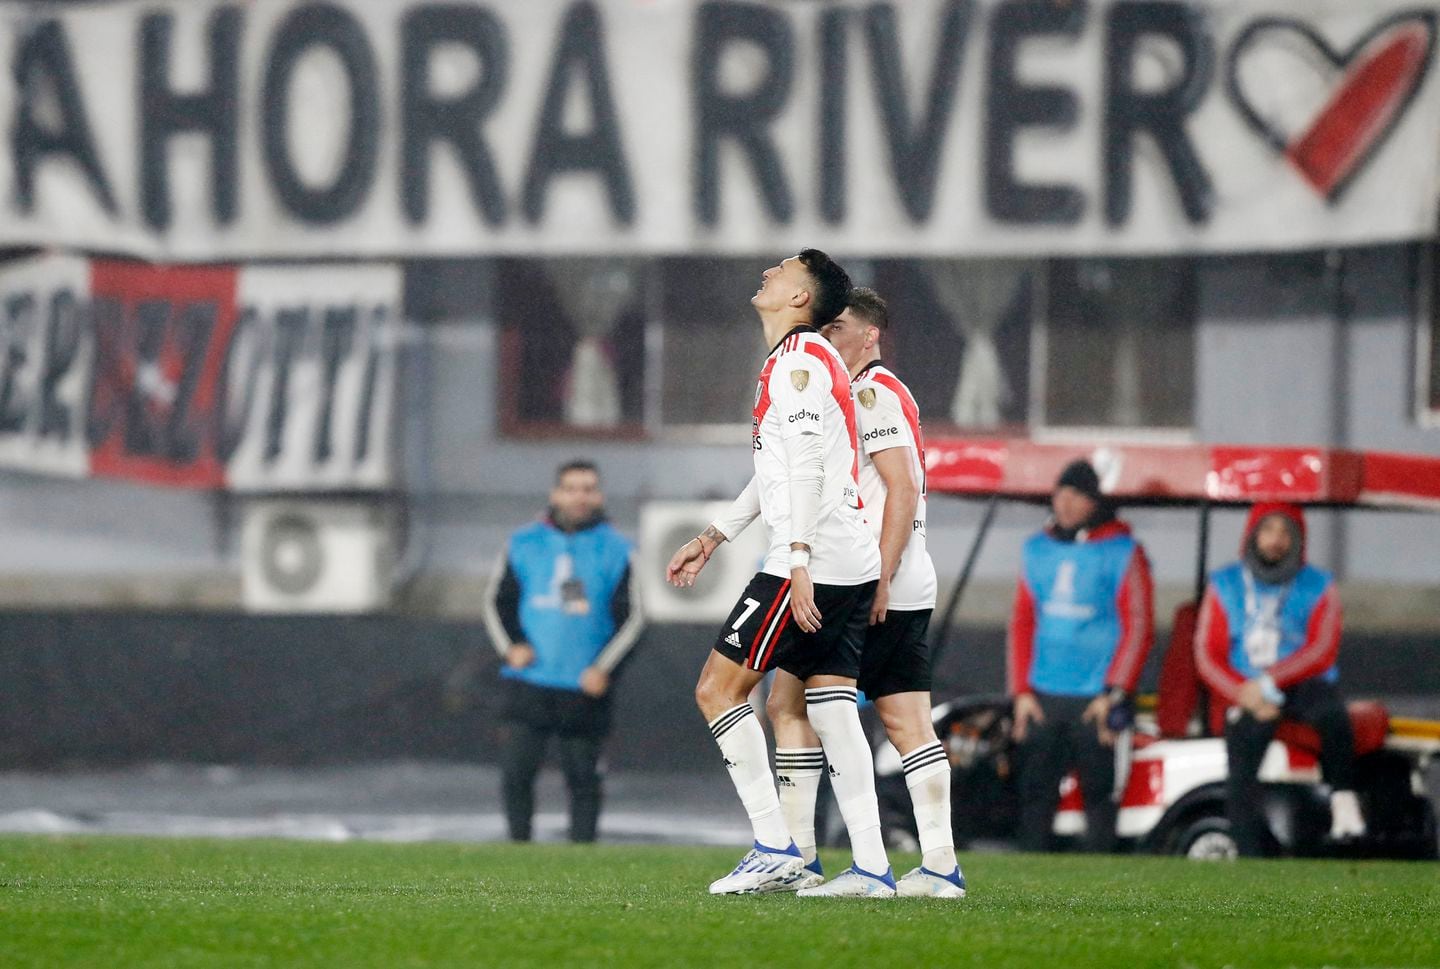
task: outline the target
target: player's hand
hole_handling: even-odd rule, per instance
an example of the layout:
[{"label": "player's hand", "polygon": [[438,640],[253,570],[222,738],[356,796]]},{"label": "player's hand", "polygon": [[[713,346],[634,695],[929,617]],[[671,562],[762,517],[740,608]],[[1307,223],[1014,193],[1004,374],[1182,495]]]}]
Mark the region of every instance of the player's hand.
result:
[{"label": "player's hand", "polygon": [[1103,745],[1109,747],[1114,745],[1115,739],[1115,733],[1109,729],[1108,721],[1111,704],[1107,696],[1103,694],[1094,698],[1086,708],[1082,716],[1082,722],[1095,724],[1099,742]]},{"label": "player's hand", "polygon": [[885,621],[887,614],[890,595],[890,581],[882,576],[877,585],[870,611],[869,621],[870,625],[877,625]]},{"label": "player's hand", "polygon": [[596,698],[603,696],[609,689],[609,675],[604,671],[591,665],[581,672],[579,684],[582,692],[588,696]]},{"label": "player's hand", "polygon": [[1014,721],[1012,732],[1013,737],[1016,742],[1024,742],[1028,734],[1030,723],[1041,724],[1045,722],[1045,716],[1042,708],[1033,693],[1026,692],[1016,696],[1013,709]]},{"label": "player's hand", "polygon": [[535,653],[533,647],[526,643],[515,643],[508,647],[505,660],[508,667],[515,669],[523,669],[535,663]]},{"label": "player's hand", "polygon": [[1252,711],[1253,715],[1262,722],[1270,722],[1279,718],[1282,712],[1281,707],[1275,704],[1262,700],[1258,708]]},{"label": "player's hand", "polygon": [[820,630],[822,617],[815,603],[813,583],[807,567],[791,569],[791,612],[798,626],[807,633],[814,633]]},{"label": "player's hand", "polygon": [[697,537],[684,545],[671,557],[666,569],[666,582],[678,588],[693,587],[697,576],[703,568],[715,547],[708,547],[702,538]]},{"label": "player's hand", "polygon": [[1240,686],[1237,698],[1237,705],[1243,709],[1257,716],[1263,706],[1271,705],[1265,700],[1259,679],[1255,678],[1246,681]]}]

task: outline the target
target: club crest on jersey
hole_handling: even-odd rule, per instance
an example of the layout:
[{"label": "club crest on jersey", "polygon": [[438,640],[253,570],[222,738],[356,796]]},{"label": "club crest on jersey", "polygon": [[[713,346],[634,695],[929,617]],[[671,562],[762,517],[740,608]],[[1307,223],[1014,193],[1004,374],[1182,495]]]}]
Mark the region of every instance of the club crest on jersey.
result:
[{"label": "club crest on jersey", "polygon": [[862,406],[868,409],[873,409],[876,403],[876,391],[872,388],[865,388],[858,391],[857,399]]},{"label": "club crest on jersey", "polygon": [[808,385],[810,377],[809,371],[803,369],[792,370],[790,376],[791,382],[796,391],[804,391]]}]

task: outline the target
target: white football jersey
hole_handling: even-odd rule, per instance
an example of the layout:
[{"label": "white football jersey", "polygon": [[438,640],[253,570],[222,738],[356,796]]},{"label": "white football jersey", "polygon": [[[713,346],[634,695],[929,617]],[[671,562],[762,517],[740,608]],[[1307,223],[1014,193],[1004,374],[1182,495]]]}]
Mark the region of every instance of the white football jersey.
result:
[{"label": "white football jersey", "polygon": [[759,512],[770,532],[770,545],[763,571],[784,578],[790,577],[790,451],[801,434],[820,434],[822,439],[824,479],[809,569],[813,582],[831,585],[856,585],[879,578],[880,566],[879,546],[864,519],[859,503],[857,426],[847,369],[835,349],[811,327],[793,329],[768,356],[759,377],[752,417],[752,445]]},{"label": "white football jersey", "polygon": [[889,608],[900,610],[933,609],[936,603],[937,585],[935,570],[926,546],[926,497],[923,435],[917,405],[907,387],[888,369],[877,361],[863,369],[852,382],[862,450],[858,479],[866,519],[877,539],[881,533],[886,495],[886,486],[870,456],[877,452],[898,447],[907,448],[916,480],[920,489],[909,539],[891,583]]}]

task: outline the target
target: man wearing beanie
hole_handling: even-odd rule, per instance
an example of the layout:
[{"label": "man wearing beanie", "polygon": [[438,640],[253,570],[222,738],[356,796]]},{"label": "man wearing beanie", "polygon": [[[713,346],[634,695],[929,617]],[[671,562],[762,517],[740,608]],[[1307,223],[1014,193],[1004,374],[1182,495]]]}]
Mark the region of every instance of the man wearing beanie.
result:
[{"label": "man wearing beanie", "polygon": [[1321,773],[1331,789],[1332,839],[1343,840],[1362,836],[1366,829],[1353,788],[1353,736],[1347,713],[1336,687],[1341,608],[1331,575],[1305,562],[1305,522],[1298,506],[1274,503],[1253,506],[1242,540],[1241,559],[1212,574],[1201,609],[1195,644],[1198,670],[1214,697],[1227,709],[1225,733],[1229,763],[1227,786],[1228,814],[1241,855],[1262,856],[1271,848],[1258,772],[1281,715],[1311,724],[1321,736]]},{"label": "man wearing beanie", "polygon": [[1014,736],[1020,746],[1021,847],[1028,851],[1048,850],[1061,779],[1073,768],[1079,775],[1087,822],[1084,847],[1092,851],[1110,851],[1115,846],[1114,743],[1153,641],[1152,582],[1146,554],[1102,493],[1097,473],[1088,462],[1079,459],[1064,468],[1052,496],[1052,518],[1046,527],[1026,541],[1008,635],[1008,689],[1014,705]]}]

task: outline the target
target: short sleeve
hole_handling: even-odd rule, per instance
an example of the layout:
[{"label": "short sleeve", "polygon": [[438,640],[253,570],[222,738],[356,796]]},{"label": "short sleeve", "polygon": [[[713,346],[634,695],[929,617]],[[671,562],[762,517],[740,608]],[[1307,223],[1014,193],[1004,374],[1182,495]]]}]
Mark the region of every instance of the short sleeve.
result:
[{"label": "short sleeve", "polygon": [[915,442],[898,396],[895,392],[877,383],[867,381],[856,390],[858,430],[864,451],[870,454],[896,447],[915,447]]},{"label": "short sleeve", "polygon": [[793,351],[778,357],[770,375],[770,397],[782,440],[801,434],[823,434],[825,404],[831,389],[831,378],[820,360],[808,353]]}]

